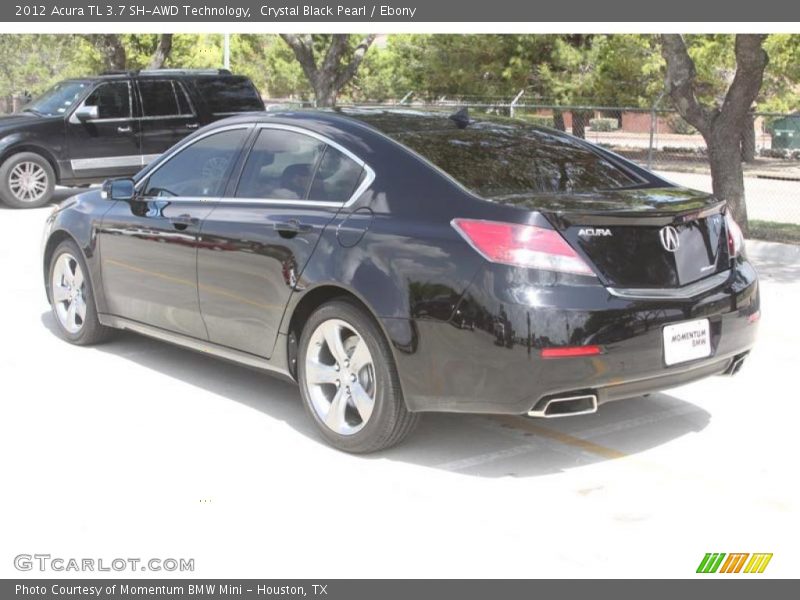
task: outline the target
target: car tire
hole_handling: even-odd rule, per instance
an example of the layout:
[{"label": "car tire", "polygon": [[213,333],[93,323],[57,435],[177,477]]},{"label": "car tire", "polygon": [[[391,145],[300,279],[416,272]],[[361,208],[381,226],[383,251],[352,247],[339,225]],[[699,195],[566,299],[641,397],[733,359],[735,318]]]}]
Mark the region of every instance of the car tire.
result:
[{"label": "car tire", "polygon": [[51,257],[48,269],[47,291],[59,335],[70,343],[78,345],[93,345],[108,341],[115,330],[102,325],[99,321],[90,278],[82,253],[74,241],[66,240],[57,246]]},{"label": "car tire", "polygon": [[38,154],[30,152],[21,152],[11,156],[0,165],[0,198],[7,205],[13,208],[36,208],[44,206],[51,201],[55,187],[56,177],[52,166],[45,158]]},{"label": "car tire", "polygon": [[311,314],[302,331],[298,351],[298,379],[305,409],[325,439],[336,448],[351,453],[370,453],[390,447],[404,440],[413,430],[419,419],[418,414],[409,412],[404,401],[397,371],[389,345],[380,328],[373,318],[355,303],[345,298],[324,304]]}]

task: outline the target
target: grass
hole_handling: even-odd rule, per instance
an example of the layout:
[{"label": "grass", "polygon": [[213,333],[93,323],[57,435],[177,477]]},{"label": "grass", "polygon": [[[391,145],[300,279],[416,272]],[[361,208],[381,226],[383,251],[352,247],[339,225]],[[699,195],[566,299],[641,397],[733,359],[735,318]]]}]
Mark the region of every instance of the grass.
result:
[{"label": "grass", "polygon": [[749,237],[762,240],[787,243],[800,244],[800,225],[788,223],[782,223],[758,220],[749,220]]}]

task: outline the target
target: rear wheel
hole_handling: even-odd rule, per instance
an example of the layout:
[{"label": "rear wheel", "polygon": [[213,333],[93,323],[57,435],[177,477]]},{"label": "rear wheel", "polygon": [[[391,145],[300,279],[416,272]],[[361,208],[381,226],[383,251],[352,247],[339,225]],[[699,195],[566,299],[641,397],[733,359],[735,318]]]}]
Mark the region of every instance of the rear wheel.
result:
[{"label": "rear wheel", "polygon": [[43,206],[50,202],[55,186],[55,173],[49,162],[37,153],[23,152],[10,156],[0,167],[0,196],[7,205],[16,208],[34,208]]},{"label": "rear wheel", "polygon": [[108,340],[113,330],[102,325],[98,320],[91,282],[88,275],[88,271],[79,249],[73,241],[68,240],[61,243],[55,250],[51,258],[48,279],[51,308],[61,337],[74,344],[81,345],[91,345]]},{"label": "rear wheel", "polygon": [[301,334],[298,356],[298,377],[305,408],[325,438],[334,446],[347,452],[366,453],[383,449],[399,443],[412,431],[418,420],[418,415],[409,412],[405,406],[395,365],[387,342],[374,320],[355,304],[346,300],[337,300],[322,306],[311,315]]}]

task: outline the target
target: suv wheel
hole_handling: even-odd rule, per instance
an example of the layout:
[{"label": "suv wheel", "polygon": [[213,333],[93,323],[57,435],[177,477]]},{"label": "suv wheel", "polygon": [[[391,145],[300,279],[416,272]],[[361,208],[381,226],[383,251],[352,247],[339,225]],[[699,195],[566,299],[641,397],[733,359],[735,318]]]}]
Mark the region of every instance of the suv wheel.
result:
[{"label": "suv wheel", "polygon": [[88,271],[79,248],[73,241],[68,240],[61,243],[54,251],[50,262],[48,282],[51,307],[61,337],[74,344],[81,345],[90,345],[100,343],[109,338],[113,330],[99,323],[90,279],[88,275]]},{"label": "suv wheel", "polygon": [[44,206],[50,202],[55,185],[55,174],[53,168],[47,160],[38,154],[29,152],[22,152],[11,156],[0,167],[0,198],[9,206],[16,208],[34,208]]},{"label": "suv wheel", "polygon": [[301,334],[298,356],[298,375],[302,397],[307,411],[324,437],[334,446],[347,452],[364,453],[376,451],[399,443],[412,431],[418,420],[418,415],[409,412],[405,406],[395,365],[387,342],[377,324],[360,307],[346,300],[337,300],[322,306],[311,315]]}]

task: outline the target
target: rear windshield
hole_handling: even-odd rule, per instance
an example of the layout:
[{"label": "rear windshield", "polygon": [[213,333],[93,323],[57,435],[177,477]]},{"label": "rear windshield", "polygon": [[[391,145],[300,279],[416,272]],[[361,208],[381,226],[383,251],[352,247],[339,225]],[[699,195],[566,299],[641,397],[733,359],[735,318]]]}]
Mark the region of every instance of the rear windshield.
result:
[{"label": "rear windshield", "polygon": [[201,96],[212,113],[216,115],[221,115],[252,111],[264,111],[264,106],[262,101],[251,81],[245,77],[210,78],[196,78],[195,84]]},{"label": "rear windshield", "polygon": [[[640,185],[643,181],[570,138],[548,130],[535,128],[517,120],[474,121],[464,128],[458,128],[455,123],[445,118],[398,119],[393,121],[388,131],[386,119],[374,119],[358,117],[381,129],[391,137],[415,151],[443,170],[467,188],[484,197],[492,198],[535,193],[579,193],[622,188]],[[405,120],[408,127],[396,128]]]}]

